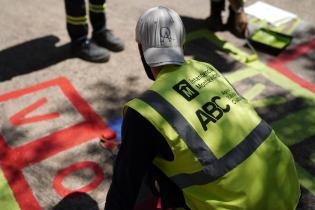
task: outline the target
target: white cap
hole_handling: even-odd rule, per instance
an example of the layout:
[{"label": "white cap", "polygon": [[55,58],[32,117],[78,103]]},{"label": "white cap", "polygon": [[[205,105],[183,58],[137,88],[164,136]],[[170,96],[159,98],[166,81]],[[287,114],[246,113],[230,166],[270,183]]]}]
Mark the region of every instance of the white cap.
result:
[{"label": "white cap", "polygon": [[141,44],[145,59],[147,63],[150,67],[155,67],[164,65],[169,64],[175,64],[180,65],[184,63],[183,46],[185,39],[185,31],[184,26],[181,19],[177,13],[171,9],[162,6],[158,6],[148,10],[139,18],[136,29],[136,41]]}]

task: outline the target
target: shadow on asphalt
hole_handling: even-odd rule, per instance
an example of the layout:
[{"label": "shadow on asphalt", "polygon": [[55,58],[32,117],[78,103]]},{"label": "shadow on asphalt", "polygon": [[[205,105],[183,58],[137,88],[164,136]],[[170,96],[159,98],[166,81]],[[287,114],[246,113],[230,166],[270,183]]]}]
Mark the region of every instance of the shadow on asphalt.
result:
[{"label": "shadow on asphalt", "polygon": [[49,35],[43,37],[37,38],[8,48],[0,51],[0,64],[1,70],[0,81],[8,80],[16,76],[25,74],[45,68],[67,59],[70,58],[69,48],[70,50],[69,43],[61,46],[55,46],[59,42],[59,38],[53,35]]},{"label": "shadow on asphalt", "polygon": [[[217,47],[215,43],[208,40],[208,39],[203,38],[201,39],[197,39],[187,43],[185,43],[184,48],[184,53],[186,56],[190,56],[194,59],[212,64],[216,68],[222,73],[232,72],[234,70],[239,69],[243,67],[243,65],[226,54],[221,48]],[[185,26],[186,32],[187,33],[198,30],[203,29],[207,29],[207,25],[206,20],[202,19],[198,19],[190,17],[185,16],[181,16],[183,22]]]},{"label": "shadow on asphalt", "polygon": [[100,110],[103,110],[101,114],[104,118],[108,120],[113,119],[118,117],[122,117],[122,111],[123,105],[132,99],[141,94],[137,89],[137,84],[141,82],[138,77],[132,76],[128,76],[124,82],[124,86],[129,88],[128,89],[115,85],[115,83],[111,83],[100,81],[86,88],[95,91],[99,91],[99,94],[92,94],[96,96],[95,97],[87,100],[91,103],[97,103],[101,106]]},{"label": "shadow on asphalt", "polygon": [[75,192],[70,194],[69,194],[62,199],[57,205],[52,208],[52,210],[99,210],[97,202],[90,196],[86,193],[79,192]]},{"label": "shadow on asphalt", "polygon": [[[98,115],[102,116],[106,120],[122,116],[122,105],[126,103],[126,102],[140,94],[136,88],[141,81],[136,77],[128,77],[125,81],[125,85],[129,87],[128,90],[119,88],[112,83],[102,81],[87,87],[87,88],[95,92],[91,97],[85,99],[91,104],[96,104],[96,106],[100,106],[98,110]],[[53,203],[57,198],[55,193],[48,197],[42,199],[47,201],[47,205],[43,209],[52,208],[51,204],[56,205],[52,210],[82,210],[97,210],[94,202],[87,195],[75,193],[64,197],[61,202],[57,204]],[[111,166],[113,166],[116,156],[111,150],[103,149],[97,144],[89,144],[84,149],[84,151],[80,150],[80,156],[85,156],[87,161],[90,157],[99,156],[98,163],[105,168],[104,172],[105,182],[111,180],[112,176]],[[53,176],[55,172],[60,170],[60,165],[52,162],[47,162],[37,167],[31,168],[28,169],[28,174],[39,174],[42,178],[27,179],[30,185],[30,186],[37,187],[35,191],[45,191],[46,195],[51,189],[47,186],[52,183],[47,183],[46,176]],[[31,153],[30,157],[36,161],[37,157],[47,153],[47,148],[57,148],[61,146],[54,139],[54,135],[50,141],[46,141],[45,145],[40,145],[29,152]],[[11,176],[10,184],[15,185],[25,178],[15,167],[4,162],[3,167],[8,171],[9,171],[16,176]],[[1,133],[14,133],[14,139],[7,139],[7,141],[13,141],[19,139],[25,139],[28,135],[28,131],[19,131],[11,127],[1,127]],[[91,182],[91,175],[82,170],[72,174],[72,178],[86,183]],[[76,110],[69,106],[60,104],[54,111],[60,113],[60,115],[66,114],[69,115],[77,115]],[[0,155],[5,161],[9,155],[10,156],[9,152],[4,151]],[[97,121],[92,117],[87,120],[90,125],[96,125]],[[21,188],[14,192],[23,196],[25,189]],[[72,158],[76,160],[76,155],[70,157],[68,153],[64,155],[68,158]],[[61,164],[68,164],[72,160],[66,160]],[[65,143],[68,140],[75,140],[70,135],[69,139],[65,139]],[[86,204],[80,204],[81,200],[86,200]],[[106,189],[102,189],[99,193],[104,194]],[[85,116],[89,116],[89,110],[86,110]],[[91,208],[80,208],[85,205]],[[56,132],[47,130],[47,133]]]}]

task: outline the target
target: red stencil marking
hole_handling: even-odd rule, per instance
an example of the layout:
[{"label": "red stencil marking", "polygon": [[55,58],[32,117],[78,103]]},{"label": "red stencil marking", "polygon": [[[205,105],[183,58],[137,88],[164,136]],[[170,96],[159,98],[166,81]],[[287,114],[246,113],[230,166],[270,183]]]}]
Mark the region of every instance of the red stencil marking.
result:
[{"label": "red stencil marking", "polygon": [[[6,178],[19,205],[22,210],[43,210],[33,193],[30,185],[25,178],[23,174],[23,169],[30,166],[52,157],[62,152],[100,137],[111,138],[115,132],[111,130],[80,95],[65,76],[56,79],[26,88],[14,91],[0,95],[0,101],[1,103],[43,90],[48,88],[55,87],[60,88],[61,92],[76,110],[84,119],[84,121],[57,131],[46,136],[35,139],[28,143],[22,145],[18,147],[12,148],[7,144],[3,136],[0,133],[0,166],[3,171]],[[51,113],[29,117],[24,117],[29,113],[50,102],[43,98],[25,108],[12,117],[10,121],[18,125],[52,119],[58,117],[60,113]],[[94,171],[99,177],[81,190],[89,191],[93,190],[95,186],[99,184],[101,177],[96,166],[92,166]]]},{"label": "red stencil marking", "polygon": [[60,114],[56,112],[51,113],[47,114],[34,116],[30,117],[26,117],[26,115],[27,115],[40,107],[47,103],[47,98],[42,98],[40,99],[31,105],[30,105],[17,113],[10,118],[10,123],[11,121],[12,125],[18,126],[20,125],[32,123],[36,122],[49,120],[57,118],[61,115]]},{"label": "red stencil marking", "polygon": [[[89,161],[85,161],[83,162],[78,162],[71,165],[57,172],[57,174],[53,182],[53,186],[56,192],[62,197],[67,195],[75,191],[78,192],[88,192],[96,188],[104,179],[104,174],[102,169],[97,163]],[[89,184],[78,189],[73,190],[65,188],[62,183],[63,180],[70,174],[75,171],[82,169],[83,168],[91,168],[94,172],[96,176],[95,177]]]},{"label": "red stencil marking", "polygon": [[287,77],[302,87],[307,89],[315,93],[315,85],[305,80],[288,69],[285,65],[285,63],[291,62],[308,53],[314,50],[315,48],[315,39],[312,40],[308,42],[304,43],[303,43],[281,54],[277,57],[276,58],[269,61],[267,65],[271,67]]}]

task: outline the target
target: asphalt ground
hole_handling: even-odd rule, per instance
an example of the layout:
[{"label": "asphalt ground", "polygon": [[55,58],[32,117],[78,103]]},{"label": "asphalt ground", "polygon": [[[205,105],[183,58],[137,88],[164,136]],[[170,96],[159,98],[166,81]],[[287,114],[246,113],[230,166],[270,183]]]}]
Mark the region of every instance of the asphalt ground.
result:
[{"label": "asphalt ground", "polygon": [[[63,1],[45,0],[23,0],[18,1],[0,0],[0,29],[0,130],[0,164],[2,172],[0,176],[0,185],[3,192],[0,196],[0,209],[8,210],[67,209],[82,206],[86,209],[102,209],[112,173],[113,155],[109,150],[102,149],[97,142],[100,134],[111,137],[113,130],[119,131],[122,105],[146,89],[151,83],[145,76],[134,39],[134,30],[138,17],[147,9],[153,6],[164,5],[174,9],[181,15],[187,30],[187,34],[190,39],[185,46],[185,54],[187,58],[193,58],[211,63],[227,76],[241,93],[253,102],[259,114],[272,125],[284,142],[289,146],[295,157],[303,191],[302,202],[302,209],[315,209],[315,157],[314,139],[315,133],[314,86],[315,80],[314,43],[315,31],[314,2],[310,0],[297,1],[289,0],[264,1],[297,14],[303,21],[295,31],[293,41],[286,51],[276,55],[257,49],[260,62],[245,63],[243,53],[252,54],[251,50],[244,46],[244,40],[236,38],[227,31],[215,33],[221,40],[213,38],[213,33],[206,30],[205,20],[209,14],[209,2],[205,0],[167,1],[140,0],[128,1],[119,0],[107,2],[108,28],[125,41],[126,49],[119,53],[112,53],[109,63],[99,64],[90,63],[69,56],[69,40],[65,27],[65,11]],[[144,187],[139,198],[139,204],[151,197]],[[236,47],[227,47],[222,39]],[[84,193],[69,194],[74,191],[80,191]],[[255,1],[247,1],[247,6]],[[229,15],[224,12],[224,20]]]}]

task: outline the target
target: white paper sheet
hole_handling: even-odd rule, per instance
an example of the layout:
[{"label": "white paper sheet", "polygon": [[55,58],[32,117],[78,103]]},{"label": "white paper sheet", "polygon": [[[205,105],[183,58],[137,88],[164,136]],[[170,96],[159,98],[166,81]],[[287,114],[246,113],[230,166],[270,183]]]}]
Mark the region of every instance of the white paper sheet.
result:
[{"label": "white paper sheet", "polygon": [[288,22],[293,19],[297,17],[295,14],[276,7],[271,5],[264,2],[259,1],[249,6],[245,7],[245,13],[247,13],[247,14],[255,17],[262,20],[266,20],[269,23],[275,26],[278,26]]}]

